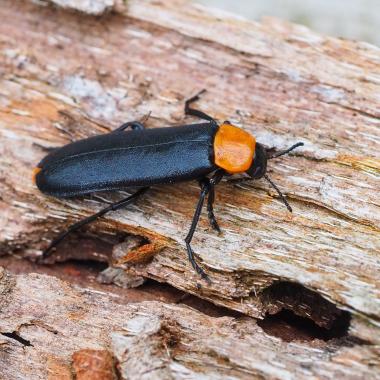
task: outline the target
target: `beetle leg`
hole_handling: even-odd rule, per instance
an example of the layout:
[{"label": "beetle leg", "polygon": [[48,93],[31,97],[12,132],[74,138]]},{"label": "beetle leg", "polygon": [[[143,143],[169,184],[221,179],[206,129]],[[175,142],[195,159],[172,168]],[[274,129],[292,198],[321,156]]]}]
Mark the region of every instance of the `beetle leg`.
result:
[{"label": "beetle leg", "polygon": [[207,206],[208,216],[211,227],[217,231],[219,233],[221,232],[220,228],[215,216],[213,208],[213,204],[215,199],[215,186],[220,182],[224,175],[224,171],[222,170],[218,170],[209,181],[209,192]]},{"label": "beetle leg", "polygon": [[140,189],[131,195],[117,202],[113,203],[94,214],[75,223],[68,227],[66,231],[63,232],[55,238],[43,253],[41,259],[43,260],[50,256],[53,252],[53,249],[68,235],[72,232],[77,230],[86,225],[105,215],[106,213],[120,209],[130,204],[136,199],[147,191],[150,187],[145,187]]},{"label": "beetle leg", "polygon": [[127,122],[123,124],[119,127],[111,132],[111,133],[115,133],[123,131],[128,128],[130,127],[133,130],[141,130],[145,129],[145,126],[141,123],[137,121],[133,121],[131,122]]},{"label": "beetle leg", "polygon": [[220,228],[215,216],[213,208],[213,204],[215,199],[215,190],[214,186],[210,186],[210,190],[209,192],[207,205],[208,217],[211,227],[219,233],[221,232]]},{"label": "beetle leg", "polygon": [[189,232],[185,239],[186,246],[187,248],[188,258],[194,269],[198,274],[200,274],[203,279],[210,283],[210,280],[208,276],[204,271],[197,263],[194,256],[194,252],[190,244],[192,239],[200,217],[205,198],[209,192],[209,180],[207,177],[207,181],[202,181],[201,187],[201,191],[200,195],[193,218]]},{"label": "beetle leg", "polygon": [[190,115],[198,117],[202,119],[207,120],[213,123],[217,124],[214,118],[213,118],[202,111],[195,109],[190,107],[191,104],[196,101],[199,100],[201,94],[202,94],[207,91],[204,89],[198,93],[194,96],[190,98],[185,101],[185,107],[184,109],[185,115]]}]

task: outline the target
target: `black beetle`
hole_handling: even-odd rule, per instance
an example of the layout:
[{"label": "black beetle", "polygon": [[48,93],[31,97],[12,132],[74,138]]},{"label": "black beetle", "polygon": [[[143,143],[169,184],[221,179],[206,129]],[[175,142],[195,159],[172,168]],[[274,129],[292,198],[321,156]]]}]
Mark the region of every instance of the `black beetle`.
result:
[{"label": "black beetle", "polygon": [[215,230],[220,231],[213,210],[215,187],[223,177],[241,173],[249,174],[243,180],[258,179],[264,177],[277,192],[289,211],[293,211],[281,192],[266,174],[267,160],[286,154],[304,143],[298,143],[285,150],[271,155],[263,145],[256,142],[252,135],[228,122],[218,125],[215,119],[201,111],[190,107],[191,103],[198,100],[202,91],[185,102],[185,114],[196,116],[207,121],[202,123],[165,128],[146,129],[142,123],[136,121],[126,123],[110,133],[88,138],[71,143],[50,153],[39,163],[34,172],[35,183],[41,192],[59,198],[79,196],[100,191],[111,191],[132,187],[140,188],[135,193],[120,201],[112,204],[93,215],[72,225],[54,240],[44,252],[42,258],[48,257],[55,246],[71,232],[89,223],[111,211],[125,207],[147,191],[152,184],[168,184],[181,181],[199,180],[201,191],[189,232],[185,239],[189,259],[193,267],[203,278],[209,279],[202,268],[197,264],[190,244],[198,222],[206,196],[208,216],[211,225]]}]

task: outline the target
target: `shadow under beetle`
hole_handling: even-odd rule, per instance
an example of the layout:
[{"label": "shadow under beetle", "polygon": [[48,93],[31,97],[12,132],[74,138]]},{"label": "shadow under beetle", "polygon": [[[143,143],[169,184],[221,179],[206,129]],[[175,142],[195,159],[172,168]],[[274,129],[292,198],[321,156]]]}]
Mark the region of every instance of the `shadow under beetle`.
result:
[{"label": "shadow under beetle", "polygon": [[189,231],[185,239],[189,260],[194,268],[204,279],[209,280],[207,275],[195,260],[194,253],[190,244],[198,222],[206,197],[207,203],[208,219],[213,229],[220,231],[213,209],[215,194],[215,186],[226,176],[245,172],[248,176],[237,181],[265,178],[277,192],[289,211],[292,210],[282,193],[266,174],[267,160],[283,155],[304,144],[299,142],[288,149],[272,154],[250,134],[226,121],[220,125],[212,117],[201,111],[190,107],[205,90],[185,101],[185,114],[199,117],[207,122],[166,128],[145,129],[142,123],[135,121],[126,123],[110,133],[80,140],[64,146],[47,155],[34,170],[34,179],[39,191],[60,198],[80,196],[100,191],[112,191],[132,187],[139,188],[135,193],[72,225],[55,239],[43,253],[42,259],[47,258],[58,244],[70,233],[93,221],[109,212],[123,208],[144,194],[154,184],[168,184],[181,181],[198,180],[200,185],[200,195]]}]

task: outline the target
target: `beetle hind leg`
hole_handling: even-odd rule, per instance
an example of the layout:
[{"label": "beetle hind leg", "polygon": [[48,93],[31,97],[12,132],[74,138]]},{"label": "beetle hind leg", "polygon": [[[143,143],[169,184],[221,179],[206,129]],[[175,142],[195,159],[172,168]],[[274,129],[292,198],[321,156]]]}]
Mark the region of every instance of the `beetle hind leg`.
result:
[{"label": "beetle hind leg", "polygon": [[221,231],[215,217],[213,210],[213,205],[215,197],[215,192],[214,187],[220,182],[223,177],[225,173],[223,170],[217,170],[214,174],[210,179],[206,177],[200,180],[201,191],[191,225],[189,232],[185,239],[187,250],[189,260],[193,267],[196,272],[204,279],[209,283],[211,282],[208,276],[204,271],[197,263],[194,256],[194,252],[191,246],[191,242],[198,223],[206,196],[208,196],[208,205],[207,203],[208,216],[211,226],[219,232]]},{"label": "beetle hind leg", "polygon": [[52,255],[56,247],[71,233],[78,230],[85,225],[86,225],[105,215],[106,214],[111,211],[115,211],[124,207],[130,204],[136,199],[145,193],[150,187],[145,187],[140,189],[126,198],[119,201],[111,204],[98,212],[69,226],[66,230],[56,237],[44,251],[39,261],[42,261]]}]

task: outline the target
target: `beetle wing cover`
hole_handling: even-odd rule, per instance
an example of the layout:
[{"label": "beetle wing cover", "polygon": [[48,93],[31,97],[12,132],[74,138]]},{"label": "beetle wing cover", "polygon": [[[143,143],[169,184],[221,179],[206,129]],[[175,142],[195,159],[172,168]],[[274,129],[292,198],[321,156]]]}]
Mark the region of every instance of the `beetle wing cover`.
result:
[{"label": "beetle wing cover", "polygon": [[113,190],[135,186],[146,186],[162,183],[168,183],[199,178],[208,174],[216,168],[212,161],[212,145],[215,132],[215,127],[208,123],[194,125],[152,129],[115,132],[78,141],[67,145],[48,155],[38,165],[41,169],[36,176],[36,184],[41,191],[54,196],[61,197],[75,196],[98,191]]}]

